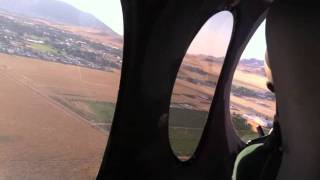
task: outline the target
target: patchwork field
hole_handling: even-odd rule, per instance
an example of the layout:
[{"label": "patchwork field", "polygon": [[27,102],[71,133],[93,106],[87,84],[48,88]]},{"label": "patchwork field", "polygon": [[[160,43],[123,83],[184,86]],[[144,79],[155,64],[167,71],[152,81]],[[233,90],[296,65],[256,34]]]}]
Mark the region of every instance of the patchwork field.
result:
[{"label": "patchwork field", "polygon": [[[0,12],[0,20],[4,25],[0,32],[5,35],[1,40],[0,51],[7,54],[0,54],[0,72],[11,80],[26,87],[34,93],[56,107],[73,118],[84,122],[103,133],[108,132],[111,126],[119,84],[122,59],[122,37],[114,33],[92,28],[75,26],[52,22],[43,19],[29,18]],[[195,149],[200,138],[207,118],[207,114],[212,100],[223,62],[223,58],[219,58],[205,55],[193,55],[189,54],[185,57],[179,72],[174,89],[170,113],[170,139],[173,149],[178,156],[190,156]],[[254,129],[260,123],[256,120],[271,120],[275,111],[274,97],[266,88],[266,80],[261,71],[261,62],[252,60],[240,64],[235,74],[232,89],[230,110],[232,114],[235,128],[242,139],[246,141],[258,136]],[[40,107],[34,106],[33,114],[44,114],[48,113]],[[14,102],[21,104],[29,104],[18,100]],[[19,35],[20,31],[24,31],[23,35]],[[14,97],[15,90],[10,95]],[[5,114],[8,112],[0,112]]]},{"label": "patchwork field", "polygon": [[116,69],[112,72],[101,71],[85,68],[75,66],[37,60],[22,57],[0,54],[0,65],[2,72],[33,89],[36,92],[49,99],[80,118],[90,122],[94,125],[108,130],[113,117],[114,105],[117,95],[117,89],[120,77],[119,73]]},{"label": "patchwork field", "polygon": [[[69,87],[67,83],[71,84],[75,81],[82,82],[79,77],[74,77],[70,74],[64,73],[64,67],[70,71],[74,68],[68,66],[23,58],[19,57],[0,54],[0,102],[0,146],[1,150],[0,155],[1,164],[0,167],[0,179],[6,179],[19,180],[23,179],[30,180],[56,179],[85,180],[94,179],[98,170],[107,140],[107,134],[94,126],[90,125],[87,121],[55,101],[50,96],[57,92],[75,93],[80,92],[91,95],[88,99],[104,96],[94,92],[98,90],[85,90],[74,87]],[[83,88],[97,86],[83,83]],[[57,77],[49,78],[52,74]],[[61,95],[62,98],[68,95]],[[43,76],[48,74],[48,78]],[[113,97],[105,97],[112,99]]]},{"label": "patchwork field", "polygon": [[[197,110],[207,111],[210,105],[210,101],[215,91],[215,89],[219,76],[222,67],[223,59],[219,59],[200,55],[197,56],[193,55],[187,55],[184,61],[182,68],[180,69],[178,79],[175,86],[173,100],[175,103],[188,104]],[[240,69],[240,68],[236,71],[233,82],[233,90],[231,94],[231,98],[232,112],[235,112],[239,114],[257,114],[272,119],[275,111],[275,107],[274,98],[266,87],[266,77],[255,72],[250,72],[250,68],[246,67],[246,72]],[[267,95],[271,97],[259,97],[259,93],[263,95]]]},{"label": "patchwork field", "polygon": [[[172,143],[172,147],[177,155],[190,156],[194,151],[200,139],[215,90],[223,62],[223,58],[218,58],[200,55],[187,55],[184,60],[178,75],[174,89],[172,101],[172,106],[170,116],[170,139]],[[255,63],[259,65],[249,66],[241,62],[235,73],[230,98],[230,110],[232,117],[234,127],[241,138],[246,141],[259,137],[256,131],[258,124],[262,126],[266,133],[269,131],[272,124],[272,120],[275,113],[275,101],[274,96],[266,87],[266,78],[263,73],[263,62],[255,60],[248,65]]]},{"label": "patchwork field", "polygon": [[[3,174],[17,174],[16,177],[5,177],[5,179],[19,179],[29,173],[32,180],[53,178],[54,179],[94,179],[106,142],[106,137],[111,126],[118,90],[122,60],[122,52],[123,38],[111,30],[95,28],[90,26],[82,27],[49,20],[45,18],[27,17],[1,10],[0,15],[0,98],[2,102],[0,110],[0,148],[6,149],[0,156],[4,162],[0,168],[0,179]],[[185,58],[179,72],[174,89],[170,111],[169,132],[171,144],[174,151],[179,157],[188,158],[196,148],[202,133],[223,62],[223,58],[204,55],[194,55],[188,54]],[[240,64],[234,78],[231,96],[230,110],[232,114],[234,126],[241,138],[246,141],[258,136],[254,129],[260,123],[256,121],[270,122],[275,112],[274,96],[265,88],[266,80],[261,69],[261,61],[250,60]]]},{"label": "patchwork field", "polygon": [[[16,81],[26,85],[36,93],[49,100],[63,109],[63,110],[77,118],[90,123],[90,125],[102,130],[108,131],[111,125],[114,111],[114,105],[116,100],[120,77],[120,71],[115,69],[111,71],[103,71],[70,65],[3,54],[0,54],[0,68],[2,72]],[[182,79],[177,79],[173,97],[173,107],[170,113],[170,137],[173,148],[178,155],[191,155],[195,148],[201,136],[202,130],[206,121],[207,115],[214,88],[207,86],[200,86],[196,84]],[[274,112],[274,103],[270,100],[242,97],[231,95],[232,106],[231,111],[238,114],[252,112],[258,112],[267,116],[272,116]],[[240,74],[244,72],[237,72],[235,83],[243,85],[245,81],[245,87],[251,89],[260,90],[264,88],[265,79],[261,77],[250,74]],[[234,124],[239,134],[245,141],[257,136],[256,133],[250,130],[251,126],[245,126],[243,122],[238,123],[234,120]],[[196,73],[184,70],[187,75],[203,80],[206,78],[211,79],[217,79],[217,74],[211,74],[210,77],[202,76]],[[220,68],[211,64],[211,68],[216,69]],[[42,113],[35,110],[35,113]],[[250,81],[247,79],[256,79]],[[258,99],[260,104],[257,105]]]}]

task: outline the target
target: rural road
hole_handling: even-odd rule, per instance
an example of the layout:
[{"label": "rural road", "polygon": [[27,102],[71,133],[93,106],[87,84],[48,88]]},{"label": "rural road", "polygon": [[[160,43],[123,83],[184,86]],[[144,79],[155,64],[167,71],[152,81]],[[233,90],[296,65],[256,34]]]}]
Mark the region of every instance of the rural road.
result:
[{"label": "rural road", "polygon": [[46,98],[23,84],[7,76],[2,72],[0,76],[0,159],[0,180],[91,180],[95,179],[102,157],[107,140],[107,135],[82,120],[77,120],[76,117],[69,114]]}]

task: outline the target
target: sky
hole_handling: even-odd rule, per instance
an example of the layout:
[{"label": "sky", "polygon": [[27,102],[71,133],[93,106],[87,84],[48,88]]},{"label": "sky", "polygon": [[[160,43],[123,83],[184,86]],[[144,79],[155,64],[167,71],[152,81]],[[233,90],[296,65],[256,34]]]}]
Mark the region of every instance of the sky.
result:
[{"label": "sky", "polygon": [[217,14],[209,19],[200,30],[194,39],[189,48],[187,53],[190,54],[202,54],[211,55],[215,57],[224,57],[226,53],[229,43],[230,40],[233,27],[233,17],[231,13],[226,11]]},{"label": "sky", "polygon": [[123,22],[122,11],[121,7],[120,0],[59,0],[66,2],[79,9],[85,12],[89,13],[93,15],[101,21],[106,24],[112,29],[116,32],[121,35],[123,35]]},{"label": "sky", "polygon": [[[188,52],[199,54],[205,54],[212,55],[217,57],[221,57],[225,55],[226,50],[228,46],[233,23],[233,19],[232,15],[228,12],[221,12],[212,17],[204,26],[200,31],[194,40],[190,47]],[[123,22],[121,5],[120,0],[60,0],[68,3],[77,8],[83,11],[91,14],[103,22],[116,32],[121,35],[123,35]],[[265,35],[265,22],[263,22],[250,41],[241,58],[242,59],[247,58],[254,58],[262,60],[264,59],[265,52],[266,48]]]},{"label": "sky", "polygon": [[265,56],[266,48],[267,48],[266,44],[265,31],[265,27],[266,23],[267,22],[263,21],[249,42],[245,50],[242,55],[241,59],[246,58],[256,58],[260,60],[264,60]]},{"label": "sky", "polygon": [[[204,54],[211,55],[217,57],[224,57],[226,53],[230,40],[233,27],[233,17],[231,13],[226,11],[224,11],[215,15],[208,20],[201,29],[196,36],[188,49],[188,53],[193,54]],[[241,59],[246,59],[255,58],[260,60],[264,60],[265,53],[266,49],[265,30],[265,21],[259,27],[249,42],[245,50],[242,55]]]}]

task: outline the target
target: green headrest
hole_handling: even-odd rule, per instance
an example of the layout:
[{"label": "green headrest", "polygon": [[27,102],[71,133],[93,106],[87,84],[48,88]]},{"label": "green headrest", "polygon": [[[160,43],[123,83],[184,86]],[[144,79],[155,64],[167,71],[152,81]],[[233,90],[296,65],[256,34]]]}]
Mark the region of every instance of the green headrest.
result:
[{"label": "green headrest", "polygon": [[264,145],[261,143],[257,144],[254,144],[247,147],[239,153],[239,154],[236,159],[233,172],[232,179],[233,180],[255,180],[258,178],[254,175],[257,174],[254,172],[260,172],[259,163],[260,158],[258,157],[260,153],[259,152],[261,148]]}]

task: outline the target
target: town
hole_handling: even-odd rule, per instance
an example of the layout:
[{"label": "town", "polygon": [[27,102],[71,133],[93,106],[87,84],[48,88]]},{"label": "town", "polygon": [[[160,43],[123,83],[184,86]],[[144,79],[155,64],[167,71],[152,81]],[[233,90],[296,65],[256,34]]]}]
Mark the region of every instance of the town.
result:
[{"label": "town", "polygon": [[3,53],[20,56],[61,63],[101,70],[112,71],[112,68],[121,69],[122,59],[122,49],[91,41],[79,35],[56,28],[50,26],[43,23],[35,23],[31,20],[19,18],[12,16],[10,16],[0,13],[0,53]]}]

